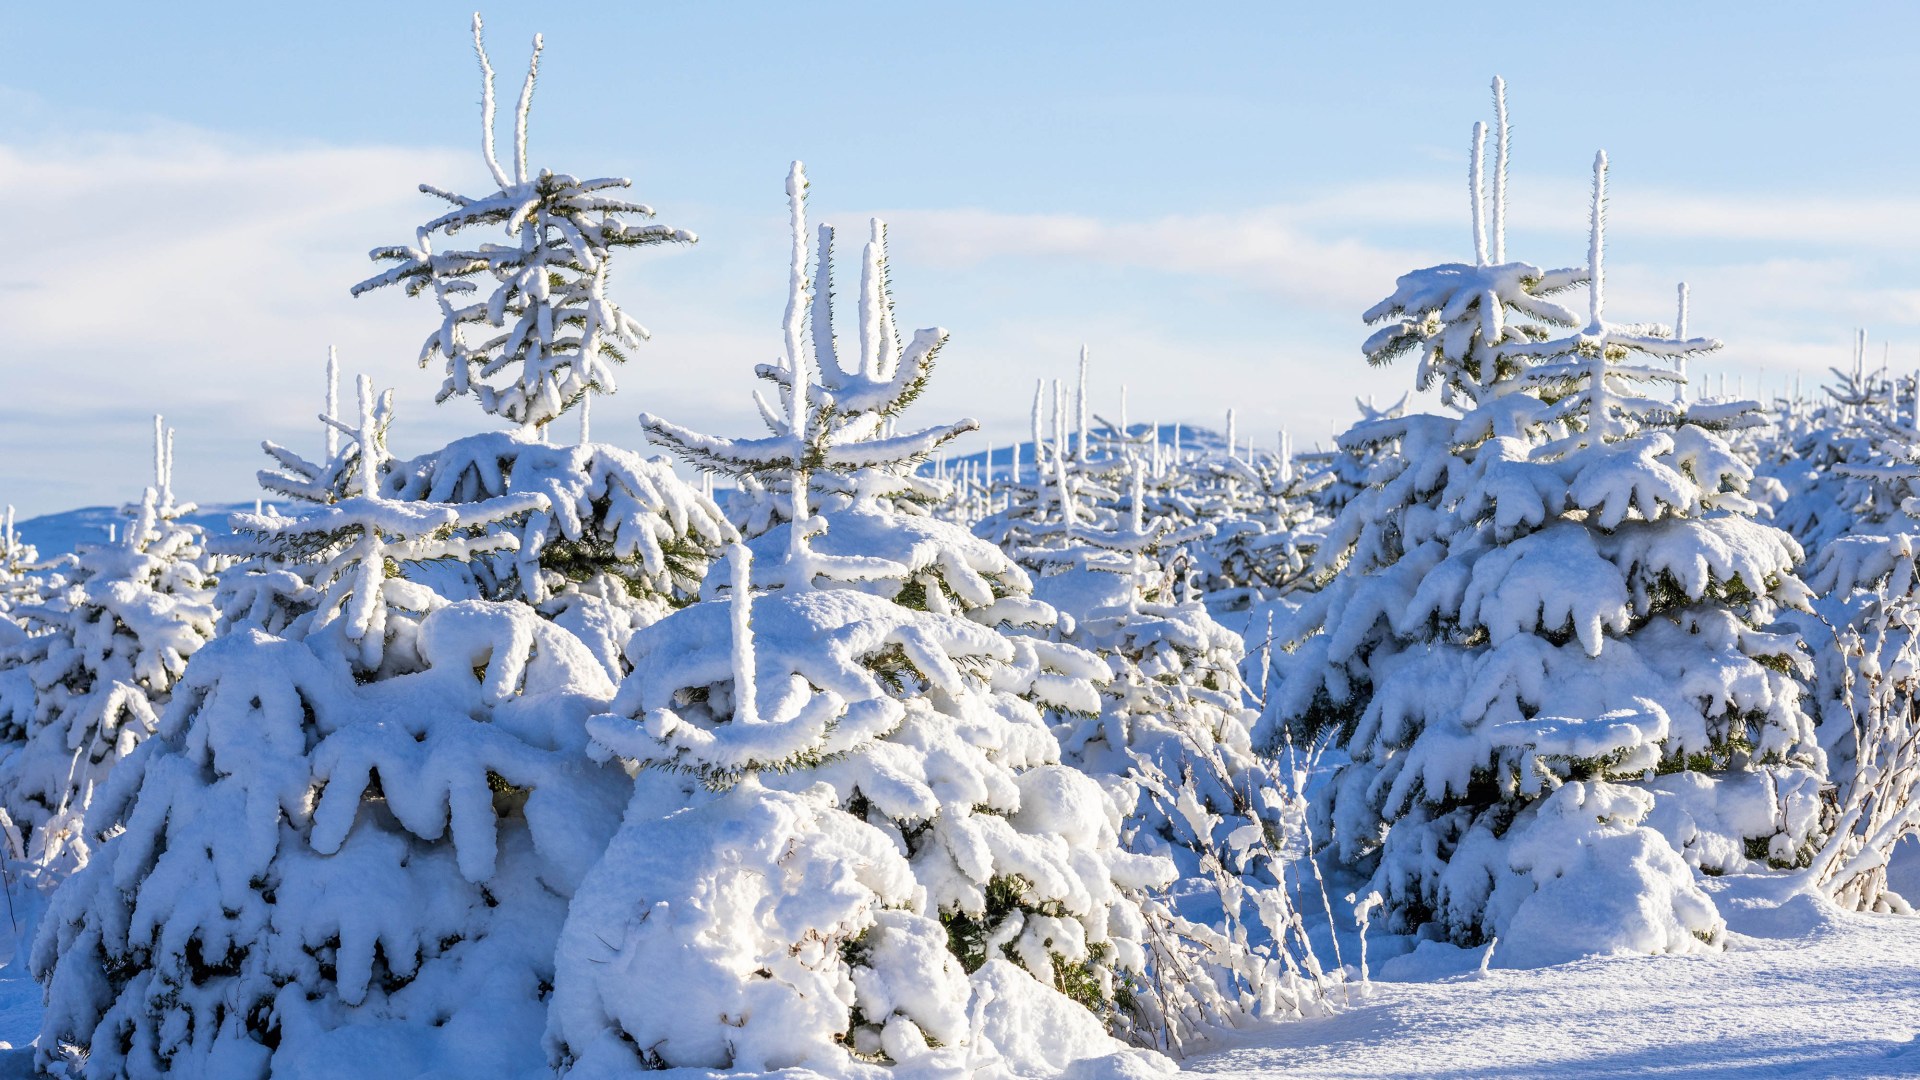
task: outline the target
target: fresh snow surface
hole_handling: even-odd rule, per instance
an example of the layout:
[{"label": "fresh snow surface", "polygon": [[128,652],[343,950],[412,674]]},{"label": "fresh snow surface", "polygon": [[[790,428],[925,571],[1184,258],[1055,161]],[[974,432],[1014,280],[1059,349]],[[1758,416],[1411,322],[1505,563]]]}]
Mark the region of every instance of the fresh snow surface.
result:
[{"label": "fresh snow surface", "polygon": [[[1379,942],[1372,945],[1373,982],[1345,1010],[1329,1017],[1290,1022],[1244,1038],[1238,1046],[1186,1062],[1188,1071],[1229,1077],[1346,1078],[1398,1077],[1445,1078],[1673,1076],[1858,1077],[1920,1076],[1920,917],[1844,913],[1809,895],[1792,895],[1781,877],[1731,876],[1706,881],[1731,930],[1727,951],[1708,956],[1598,957],[1529,971],[1481,967],[1482,952],[1433,943],[1383,961]],[[1920,856],[1910,846],[1896,879],[1910,888],[1920,884]]]}]

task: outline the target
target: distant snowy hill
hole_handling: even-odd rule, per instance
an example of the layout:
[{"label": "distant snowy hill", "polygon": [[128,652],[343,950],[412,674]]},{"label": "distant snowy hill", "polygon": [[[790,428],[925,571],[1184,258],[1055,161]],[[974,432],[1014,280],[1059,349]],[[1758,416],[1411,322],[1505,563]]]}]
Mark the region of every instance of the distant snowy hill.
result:
[{"label": "distant snowy hill", "polygon": [[[1185,453],[1225,454],[1226,439],[1223,434],[1211,429],[1188,424],[1161,424],[1156,427],[1142,422],[1128,425],[1129,434],[1138,439],[1151,430],[1155,432],[1161,445],[1171,448],[1177,445]],[[995,471],[1011,466],[1016,448],[1023,467],[1030,468],[1034,459],[1033,442],[1027,439],[1013,447],[996,445],[964,454],[952,454],[941,459],[949,469],[968,464],[977,466],[985,462],[990,452]],[[1256,454],[1270,455],[1275,452],[1278,432],[1264,442],[1255,439]],[[921,466],[921,473],[932,474],[940,466],[931,462]],[[1097,421],[1093,428],[1098,433],[1107,430],[1108,425]],[[977,434],[966,437],[968,442],[977,445],[981,438]],[[1238,433],[1235,440],[1244,448],[1246,436]],[[1069,441],[1077,440],[1077,435],[1069,432]]]},{"label": "distant snowy hill", "polygon": [[[109,536],[109,525],[116,532],[126,519],[120,507],[97,506],[81,508],[42,516],[17,523],[16,528],[22,539],[36,548],[43,558],[74,552],[79,545],[105,541]],[[253,501],[203,505],[183,519],[204,527],[211,536],[229,533],[228,516],[236,512],[251,512],[256,508]]]}]

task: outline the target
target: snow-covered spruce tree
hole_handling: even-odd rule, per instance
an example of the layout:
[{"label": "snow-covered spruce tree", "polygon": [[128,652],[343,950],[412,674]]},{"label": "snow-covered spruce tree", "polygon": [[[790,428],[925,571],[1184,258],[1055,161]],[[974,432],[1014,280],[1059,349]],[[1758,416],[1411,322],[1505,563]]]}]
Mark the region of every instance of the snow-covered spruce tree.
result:
[{"label": "snow-covered spruce tree", "polygon": [[[627,651],[634,670],[591,731],[603,751],[642,768],[621,834],[581,890],[563,938],[548,1042],[554,1064],[577,1076],[614,1076],[655,1065],[756,1070],[797,1064],[841,1076],[891,1064],[934,1075],[1047,1075],[1119,1048],[1102,1030],[1145,960],[1139,893],[1172,878],[1170,863],[1121,851],[1116,808],[1093,780],[1060,764],[1047,712],[1097,710],[1098,659],[1074,649],[1005,630],[1007,622],[1044,627],[1053,613],[1027,597],[1026,576],[995,549],[949,524],[897,507],[909,464],[954,427],[890,438],[870,419],[852,377],[835,366],[821,305],[808,318],[803,172],[789,175],[794,251],[775,436],[720,440],[646,417],[649,430],[709,469],[765,478],[794,519],[757,539],[706,583],[711,600],[676,612],[637,633]],[[682,813],[675,770],[687,770],[715,793]],[[898,377],[863,347],[861,370],[869,387]]]},{"label": "snow-covered spruce tree", "polygon": [[1173,1051],[1218,1029],[1315,1011],[1324,1000],[1323,972],[1303,934],[1288,891],[1285,863],[1304,847],[1304,805],[1274,762],[1253,754],[1251,696],[1241,677],[1244,642],[1212,618],[1180,568],[1187,562],[1182,546],[1211,534],[1208,524],[1177,530],[1164,518],[1144,516],[1146,462],[1136,461],[1128,514],[1116,525],[1063,526],[1051,545],[1019,552],[1070,615],[1056,632],[1060,640],[1104,657],[1111,669],[1097,716],[1069,717],[1055,729],[1062,742],[1063,760],[1102,780],[1122,808],[1121,842],[1132,852],[1171,858],[1181,873],[1177,893],[1146,905],[1151,934],[1146,983],[1135,996],[1135,1011],[1160,1048]]},{"label": "snow-covered spruce tree", "polygon": [[[613,366],[648,335],[643,326],[605,295],[612,255],[619,248],[694,241],[692,233],[639,220],[654,216],[651,208],[618,196],[631,182],[620,178],[582,180],[567,174],[529,171],[525,133],[542,40],[536,35],[533,59],[517,106],[511,176],[495,154],[493,73],[481,42],[481,23],[476,13],[472,30],[483,74],[483,152],[497,191],[475,199],[422,184],[421,191],[447,201],[454,208],[417,229],[415,243],[374,249],[372,257],[395,265],[354,287],[354,294],[399,283],[412,295],[431,289],[440,306],[442,324],[422,346],[421,366],[441,359],[447,372],[438,400],[472,393],[486,413],[499,415],[536,432],[590,392],[611,393],[615,387]],[[436,236],[492,226],[504,229],[508,243],[436,251]],[[481,300],[476,279],[493,281],[493,292]]]},{"label": "snow-covered spruce tree", "polygon": [[171,435],[156,418],[156,477],[139,502],[126,506],[115,540],[81,547],[63,587],[15,612],[33,634],[16,646],[8,662],[20,675],[0,679],[0,714],[24,718],[24,744],[0,762],[0,803],[11,848],[26,855],[31,872],[53,884],[87,861],[92,839],[82,825],[96,787],[152,730],[189,658],[214,634],[211,568],[200,527],[183,520],[195,507],[174,502],[171,483]]},{"label": "snow-covered spruce tree", "polygon": [[19,608],[37,603],[46,595],[57,590],[65,580],[60,572],[66,564],[64,560],[43,561],[35,547],[20,537],[16,530],[14,506],[8,505],[0,522],[0,625],[0,634],[7,634],[6,626],[18,628],[19,622],[14,614]]},{"label": "snow-covered spruce tree", "polygon": [[1301,642],[1266,716],[1270,738],[1280,726],[1335,731],[1351,757],[1331,786],[1327,814],[1339,856],[1369,870],[1399,929],[1425,928],[1464,944],[1499,937],[1504,963],[1540,963],[1597,951],[1687,951],[1718,943],[1722,922],[1686,866],[1744,868],[1750,855],[1788,864],[1804,858],[1817,834],[1821,754],[1792,673],[1803,664],[1795,637],[1765,632],[1779,607],[1803,605],[1808,594],[1793,574],[1800,550],[1784,533],[1754,521],[1742,492],[1751,474],[1711,428],[1720,418],[1706,405],[1682,415],[1644,389],[1675,378],[1670,368],[1634,361],[1703,352],[1718,343],[1605,321],[1602,266],[1605,155],[1597,159],[1587,327],[1557,340],[1512,342],[1489,361],[1505,372],[1461,419],[1427,415],[1363,427],[1342,441],[1400,440],[1405,464],[1347,507],[1324,554],[1341,574],[1304,608],[1290,636]]},{"label": "snow-covered spruce tree", "polygon": [[42,561],[36,548],[22,539],[15,529],[14,508],[9,504],[0,523],[0,746],[17,744],[24,739],[37,707],[37,694],[26,662],[31,654],[26,641],[35,630],[21,612],[62,591],[71,556]]},{"label": "snow-covered spruce tree", "polygon": [[586,646],[524,604],[478,601],[461,566],[476,553],[513,547],[517,533],[501,526],[546,507],[538,493],[454,505],[397,500],[384,495],[394,464],[383,443],[391,406],[363,381],[348,442],[324,469],[336,486],[297,515],[237,515],[236,565],[222,581],[227,631],[197,654],[150,738],[103,785],[87,820],[120,829],[58,893],[34,949],[33,968],[49,989],[38,1060],[48,1070],[83,1060],[86,1075],[239,1077],[357,1075],[372,1067],[394,1075],[501,1075],[538,1069],[555,943],[571,891],[613,832],[630,783],[621,771],[586,758],[585,716],[604,707],[614,688]]}]

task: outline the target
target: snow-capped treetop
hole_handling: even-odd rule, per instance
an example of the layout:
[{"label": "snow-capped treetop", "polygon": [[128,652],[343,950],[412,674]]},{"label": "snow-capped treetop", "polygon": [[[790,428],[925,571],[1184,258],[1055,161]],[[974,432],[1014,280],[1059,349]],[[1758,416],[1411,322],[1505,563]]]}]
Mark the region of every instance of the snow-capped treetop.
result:
[{"label": "snow-capped treetop", "polygon": [[[474,15],[474,40],[483,76],[483,150],[498,191],[475,199],[422,184],[421,191],[451,202],[453,209],[419,227],[414,244],[374,248],[370,258],[393,266],[353,287],[354,295],[397,282],[412,296],[431,287],[443,320],[422,346],[421,365],[441,359],[447,374],[436,400],[472,393],[484,411],[537,429],[592,392],[611,393],[615,388],[613,367],[648,336],[646,328],[606,296],[608,268],[615,249],[695,240],[689,231],[633,220],[653,217],[652,208],[616,195],[631,184],[624,178],[581,179],[565,173],[528,171],[526,127],[541,45],[538,35],[516,114],[513,173],[506,172],[495,155],[493,73],[481,40],[481,21]],[[510,242],[436,251],[436,236],[499,226]],[[481,299],[476,279],[494,281],[492,294]]]},{"label": "snow-capped treetop", "polygon": [[1550,446],[1549,453],[1560,454],[1616,442],[1637,433],[1642,421],[1671,414],[1668,395],[1653,396],[1642,388],[1650,384],[1673,384],[1681,378],[1670,366],[1627,363],[1637,355],[1675,361],[1719,349],[1722,343],[1710,338],[1681,339],[1665,327],[1609,323],[1605,318],[1605,282],[1604,263],[1607,156],[1602,150],[1595,157],[1588,274],[1589,319],[1585,328],[1571,335],[1515,346],[1510,353],[1534,359],[1517,380],[1549,406],[1545,412],[1535,414],[1535,422],[1559,422],[1576,428],[1571,434]]},{"label": "snow-capped treetop", "polygon": [[[885,223],[875,219],[863,256],[856,361],[835,338],[831,302],[832,226],[822,225],[809,278],[805,201],[808,184],[802,163],[794,162],[787,181],[792,241],[788,299],[783,327],[786,355],[780,364],[759,366],[755,373],[779,387],[781,409],[755,394],[769,436],[737,439],[706,436],[649,414],[640,416],[650,438],[695,465],[730,476],[754,479],[777,491],[796,468],[807,474],[816,491],[855,498],[902,498],[908,502],[936,499],[941,490],[911,470],[942,444],[978,426],[970,419],[898,435],[893,422],[920,393],[948,334],[939,328],[920,329],[903,349],[896,326],[887,275]],[[808,384],[797,398],[793,391],[796,370]]]},{"label": "snow-capped treetop", "polygon": [[1515,347],[1545,341],[1551,328],[1577,325],[1576,314],[1547,298],[1582,283],[1587,273],[1579,269],[1544,270],[1529,263],[1506,260],[1504,226],[1508,141],[1504,82],[1494,79],[1498,143],[1492,211],[1493,251],[1490,263],[1483,223],[1484,190],[1484,126],[1476,123],[1469,171],[1475,251],[1475,263],[1448,263],[1413,271],[1398,278],[1393,294],[1367,310],[1362,316],[1368,324],[1383,324],[1361,347],[1370,364],[1381,366],[1417,349],[1421,354],[1415,387],[1424,390],[1437,385],[1444,404],[1465,406],[1480,402],[1495,386],[1519,373]]},{"label": "snow-capped treetop", "polygon": [[545,493],[521,492],[469,503],[409,501],[394,497],[406,477],[395,470],[385,437],[393,416],[391,390],[375,397],[369,378],[359,377],[359,421],[353,428],[334,422],[348,440],[331,461],[315,465],[269,443],[268,450],[285,472],[261,474],[268,489],[315,500],[313,505],[292,517],[274,513],[232,515],[234,534],[220,548],[243,563],[221,580],[221,607],[230,624],[322,640],[322,631],[337,632],[342,653],[362,672],[411,669],[414,658],[400,658],[387,665],[387,646],[412,620],[389,620],[392,609],[421,616],[449,602],[441,593],[412,579],[427,563],[453,568],[484,553],[517,548],[519,537],[501,524],[550,507]]}]

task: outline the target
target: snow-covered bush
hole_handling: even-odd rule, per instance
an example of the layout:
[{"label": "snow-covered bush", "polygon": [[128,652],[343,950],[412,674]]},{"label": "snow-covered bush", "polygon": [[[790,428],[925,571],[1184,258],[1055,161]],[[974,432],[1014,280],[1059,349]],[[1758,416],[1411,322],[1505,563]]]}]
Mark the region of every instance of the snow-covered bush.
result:
[{"label": "snow-covered bush", "polygon": [[1920,834],[1920,720],[1915,712],[1920,690],[1920,573],[1916,573],[1916,537],[1910,534],[1845,536],[1833,539],[1815,559],[1808,583],[1820,594],[1817,619],[1806,620],[1809,639],[1818,645],[1815,688],[1822,733],[1836,783],[1835,824],[1809,870],[1810,879],[1846,908],[1910,912],[1910,903],[1888,886],[1887,864],[1898,844]]},{"label": "snow-covered bush", "polygon": [[[1589,316],[1584,329],[1559,337],[1517,330],[1484,291],[1479,325],[1506,327],[1497,337],[1450,345],[1452,319],[1413,320],[1408,329],[1442,341],[1415,344],[1470,406],[1461,417],[1411,416],[1363,423],[1341,439],[1343,446],[1398,444],[1398,454],[1342,512],[1319,556],[1337,580],[1307,602],[1286,636],[1298,644],[1265,719],[1269,739],[1282,728],[1335,732],[1352,758],[1333,781],[1325,813],[1337,853],[1367,869],[1399,928],[1425,927],[1464,943],[1524,930],[1512,877],[1527,877],[1528,831],[1548,819],[1538,807],[1564,785],[1587,782],[1629,844],[1668,855],[1628,858],[1605,889],[1627,889],[1689,932],[1646,936],[1596,923],[1577,949],[1696,948],[1719,939],[1712,905],[1669,871],[1685,862],[1715,870],[1744,867],[1749,852],[1789,864],[1806,858],[1818,836],[1819,814],[1785,808],[1730,839],[1717,834],[1713,780],[1764,774],[1779,789],[1816,790],[1825,764],[1793,675],[1805,668],[1796,637],[1766,630],[1782,607],[1804,606],[1808,593],[1793,574],[1801,551],[1786,534],[1755,521],[1744,493],[1752,473],[1715,432],[1741,407],[1694,406],[1682,413],[1647,389],[1678,377],[1655,361],[1705,351],[1718,343],[1605,320],[1603,266],[1604,154],[1596,162],[1591,260],[1588,277]],[[1615,797],[1611,786],[1677,772],[1699,774],[1708,794]],[[1381,316],[1464,276],[1448,271],[1430,285],[1410,274]]]},{"label": "snow-covered bush", "polygon": [[0,648],[17,637],[13,632],[21,628],[16,611],[21,607],[39,602],[48,593],[57,590],[64,580],[60,572],[65,567],[65,560],[43,561],[36,548],[18,535],[15,526],[14,508],[9,504],[0,523]]},{"label": "snow-covered bush", "polygon": [[[1053,612],[1027,597],[1026,576],[1000,553],[950,524],[899,507],[911,462],[967,423],[889,439],[878,422],[909,380],[885,363],[887,333],[867,337],[860,376],[836,369],[820,305],[808,340],[803,174],[797,165],[788,180],[794,247],[784,362],[775,373],[784,415],[762,403],[774,436],[756,440],[714,439],[647,416],[648,430],[705,467],[760,478],[787,495],[786,522],[733,554],[727,576],[710,575],[707,600],[639,631],[627,650],[634,669],[592,731],[599,750],[642,769],[620,836],[583,888],[564,937],[549,1036],[551,1057],[572,1075],[610,1076],[658,1065],[750,1069],[802,1064],[838,1075],[883,1063],[953,1075],[1003,1075],[1056,1049],[992,1033],[1021,1025],[1006,1009],[1032,1006],[1035,991],[1089,1017],[1112,1015],[1145,962],[1140,893],[1172,878],[1171,864],[1120,849],[1117,808],[1093,780],[1060,764],[1046,712],[1097,709],[1098,660],[1084,652],[1006,630],[1005,623],[1045,626]],[[715,793],[679,813],[674,777],[684,771]],[[697,995],[669,1001],[654,987],[663,967]],[[1067,1058],[1116,1053],[1119,1044],[1101,1037],[1072,1046]],[[1010,963],[1031,991],[1004,992]],[[824,472],[820,513],[812,506],[813,470]],[[945,334],[924,330],[915,339],[931,346]]]},{"label": "snow-covered bush", "polygon": [[1901,530],[1903,502],[1913,496],[1901,466],[1912,461],[1919,438],[1902,419],[1891,380],[1857,362],[1853,370],[1832,369],[1833,380],[1824,390],[1825,400],[1802,411],[1791,410],[1764,444],[1756,472],[1781,485],[1785,496],[1773,514],[1773,521],[1791,534],[1811,554],[1818,554],[1830,541],[1859,531],[1882,534]]}]

